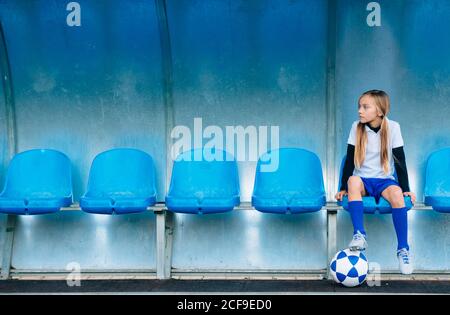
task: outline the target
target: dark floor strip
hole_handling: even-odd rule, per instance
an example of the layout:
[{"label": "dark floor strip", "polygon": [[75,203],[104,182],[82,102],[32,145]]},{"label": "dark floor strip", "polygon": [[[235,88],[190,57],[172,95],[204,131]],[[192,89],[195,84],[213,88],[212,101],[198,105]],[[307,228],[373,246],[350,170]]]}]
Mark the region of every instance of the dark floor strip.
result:
[{"label": "dark floor strip", "polygon": [[331,281],[323,280],[300,281],[288,280],[279,281],[274,280],[172,280],[89,280],[81,281],[81,286],[69,287],[65,281],[42,280],[16,280],[0,281],[0,293],[78,293],[101,292],[111,293],[122,292],[127,293],[140,292],[156,293],[185,292],[189,293],[202,292],[216,293],[221,292],[233,293],[238,292],[272,292],[277,293],[294,292],[304,292],[317,293],[321,292],[358,293],[427,293],[450,294],[450,281],[383,281],[380,286],[369,286],[365,284],[355,288],[346,288]]}]

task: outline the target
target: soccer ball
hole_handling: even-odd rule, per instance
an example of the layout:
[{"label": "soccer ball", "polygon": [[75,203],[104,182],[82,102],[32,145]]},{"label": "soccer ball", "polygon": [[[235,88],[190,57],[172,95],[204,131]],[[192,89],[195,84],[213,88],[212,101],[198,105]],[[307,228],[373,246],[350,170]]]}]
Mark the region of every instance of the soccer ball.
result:
[{"label": "soccer ball", "polygon": [[330,272],[335,282],[340,283],[347,287],[354,287],[362,284],[366,279],[368,271],[368,263],[367,259],[363,253],[359,251],[350,251],[348,248],[337,253],[332,260],[330,266]]}]

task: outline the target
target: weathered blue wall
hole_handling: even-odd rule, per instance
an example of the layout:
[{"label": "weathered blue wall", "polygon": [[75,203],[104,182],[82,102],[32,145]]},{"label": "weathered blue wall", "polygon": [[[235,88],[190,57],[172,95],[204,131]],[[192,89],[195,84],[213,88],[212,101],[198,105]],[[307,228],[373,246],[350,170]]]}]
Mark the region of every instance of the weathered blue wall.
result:
[{"label": "weathered blue wall", "polygon": [[[66,23],[66,6],[69,1],[34,1],[0,1],[0,17],[5,33],[13,82],[16,113],[18,151],[44,147],[60,150],[70,157],[73,167],[74,198],[76,202],[86,187],[90,164],[96,154],[113,147],[134,147],[145,151],[152,155],[158,170],[165,170],[165,124],[162,98],[161,55],[154,1],[133,1],[132,5],[127,1],[79,1],[82,9],[82,27],[69,27]],[[72,261],[78,261],[83,269],[155,269],[155,254],[154,215],[148,214],[125,217],[101,218],[80,213],[66,213],[32,218],[20,218],[16,227],[12,265],[16,269],[40,269],[63,270]],[[164,171],[158,171],[158,200],[164,200]]]},{"label": "weathered blue wall", "polygon": [[[450,146],[450,63],[450,39],[440,36],[449,32],[450,2],[435,0],[427,1],[379,1],[382,14],[382,27],[368,27],[366,23],[368,1],[338,0],[337,22],[336,76],[337,136],[337,157],[340,158],[345,152],[347,138],[352,122],[358,119],[357,106],[358,98],[363,91],[375,88],[387,91],[391,98],[391,109],[390,118],[400,123],[404,140],[411,189],[416,193],[419,201],[423,201],[426,161],[430,153],[441,148]],[[409,239],[414,257],[415,268],[423,270],[448,270],[450,259],[450,227],[448,215],[419,211],[409,211]],[[383,270],[397,270],[397,261],[394,254],[396,247],[396,239],[391,216],[366,216],[367,230],[370,236],[370,245],[367,254],[371,260],[380,263]],[[338,216],[339,247],[345,247],[351,235],[351,222],[347,213],[343,213]],[[434,242],[430,239],[429,229],[432,229]],[[436,246],[443,251],[436,251]]]},{"label": "weathered blue wall", "polygon": [[[357,99],[363,91],[374,88],[386,90],[390,94],[392,106],[390,118],[401,123],[412,189],[422,201],[426,158],[433,151],[450,145],[450,58],[450,40],[438,34],[449,33],[450,2],[442,0],[381,0],[382,27],[369,27],[366,22],[368,0],[336,0],[336,50],[329,40],[331,0],[213,0],[209,1],[167,0],[166,5],[171,52],[174,125],[193,126],[194,117],[203,118],[203,126],[280,126],[280,146],[297,146],[316,152],[321,159],[327,183],[326,141],[328,136],[327,106],[336,106],[335,163],[340,163],[352,121],[357,120]],[[85,191],[90,164],[97,153],[115,147],[135,147],[151,154],[156,163],[159,201],[164,201],[167,168],[166,161],[164,78],[162,51],[156,6],[154,0],[81,0],[81,27],[68,27],[66,21],[68,0],[0,0],[0,20],[4,29],[13,81],[18,151],[41,147],[64,151],[72,160],[75,202]],[[175,215],[173,267],[179,270],[206,269],[259,270],[269,269],[286,270],[324,269],[326,265],[326,212],[296,216],[278,216],[245,211],[236,211],[228,214],[205,216]],[[155,217],[152,213],[109,217],[76,212],[64,212],[52,215],[19,218],[15,232],[12,266],[21,270],[64,270],[68,262],[77,261],[84,270],[155,270]],[[438,212],[410,212],[410,241],[418,270],[448,270],[450,249],[449,217]],[[367,229],[370,235],[369,259],[381,264],[382,270],[396,270],[395,237],[391,216],[366,216]],[[0,87],[0,178],[2,182],[8,159],[3,87]],[[255,162],[239,162],[242,201],[249,201],[253,187]],[[345,247],[351,235],[349,214],[343,212],[338,215],[338,247]],[[335,59],[335,81],[327,82],[327,60]],[[335,84],[335,102],[327,97],[328,84]],[[427,238],[431,227],[436,232],[431,242]],[[0,229],[4,228],[6,216],[0,215]],[[431,243],[442,249],[437,255]]]},{"label": "weathered blue wall", "polygon": [[[18,151],[43,147],[60,150],[68,155],[73,163],[74,196],[76,201],[85,191],[90,164],[97,153],[116,147],[132,147],[144,150],[153,156],[156,166],[160,170],[165,168],[165,141],[161,80],[161,55],[154,1],[133,1],[133,6],[127,1],[81,1],[82,26],[70,28],[66,23],[68,1],[33,0],[29,1],[1,1],[0,18],[4,27],[12,74],[16,111]],[[164,172],[158,172],[158,192],[160,201],[164,198]]]},{"label": "weathered blue wall", "polygon": [[365,9],[368,1],[343,0],[338,2],[337,52],[336,73],[338,141],[338,156],[342,156],[345,151],[347,138],[352,122],[358,119],[357,106],[357,99],[363,91],[375,88],[387,91],[391,98],[391,109],[390,118],[400,123],[404,140],[411,189],[416,192],[419,200],[423,200],[424,181],[426,161],[430,153],[441,148],[450,146],[450,72],[450,39],[440,36],[449,32],[450,5],[448,1],[434,0],[428,1],[414,0],[380,1],[382,16],[382,27],[367,27],[366,18],[368,13]]},{"label": "weathered blue wall", "polygon": [[149,212],[135,215],[121,216],[87,215],[77,211],[69,211],[51,215],[21,217],[16,226],[12,259],[12,266],[16,269],[24,271],[44,270],[49,271],[64,271],[70,263],[75,262],[79,264],[83,272],[106,270],[156,270],[156,254],[155,215]]},{"label": "weathered blue wall", "polygon": [[[226,125],[237,126],[280,126],[280,146],[299,146],[316,152],[323,162],[325,160],[326,120],[326,109],[327,1],[270,1],[266,0],[248,1],[195,1],[183,0],[179,1],[168,1],[168,18],[173,53],[175,125],[185,125],[192,128],[194,117],[202,117],[204,126],[216,125],[224,129]],[[256,162],[241,162],[240,168],[241,200],[250,202]]]},{"label": "weathered blue wall", "polygon": [[[9,159],[8,145],[7,130],[7,125],[6,100],[5,87],[6,83],[2,80],[0,83],[0,143],[0,180],[2,184],[4,180],[4,176]],[[0,51],[0,56],[3,60],[7,60],[7,57]],[[0,43],[0,50],[5,43]],[[2,73],[1,75],[2,77],[6,74]],[[2,68],[0,65],[0,69]]]}]

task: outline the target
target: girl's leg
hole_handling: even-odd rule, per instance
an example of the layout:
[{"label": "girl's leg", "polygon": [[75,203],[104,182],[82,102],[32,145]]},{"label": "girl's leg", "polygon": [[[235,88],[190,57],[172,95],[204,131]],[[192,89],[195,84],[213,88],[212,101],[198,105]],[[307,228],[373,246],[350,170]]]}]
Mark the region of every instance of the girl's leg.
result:
[{"label": "girl's leg", "polygon": [[388,187],[382,192],[382,196],[391,203],[393,221],[397,236],[398,242],[398,250],[404,248],[409,250],[408,241],[408,232],[407,209],[405,206],[404,199],[401,187],[394,185]]},{"label": "girl's leg", "polygon": [[351,217],[354,229],[354,233],[355,235],[358,231],[365,235],[366,233],[364,228],[363,219],[363,207],[362,196],[367,195],[365,190],[364,185],[360,177],[356,176],[351,176],[348,181],[348,207]]}]

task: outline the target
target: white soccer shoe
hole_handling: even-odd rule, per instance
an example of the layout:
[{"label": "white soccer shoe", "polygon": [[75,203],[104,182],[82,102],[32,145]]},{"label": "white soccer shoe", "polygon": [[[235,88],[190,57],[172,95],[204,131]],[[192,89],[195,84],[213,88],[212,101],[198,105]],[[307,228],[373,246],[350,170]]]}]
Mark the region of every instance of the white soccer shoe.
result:
[{"label": "white soccer shoe", "polygon": [[408,275],[413,273],[413,268],[409,251],[405,248],[403,248],[397,251],[397,257],[399,261],[399,267],[402,274]]},{"label": "white soccer shoe", "polygon": [[368,246],[368,244],[366,240],[366,236],[359,231],[356,231],[358,232],[354,234],[352,239],[348,247],[352,251],[361,251],[365,250]]}]

